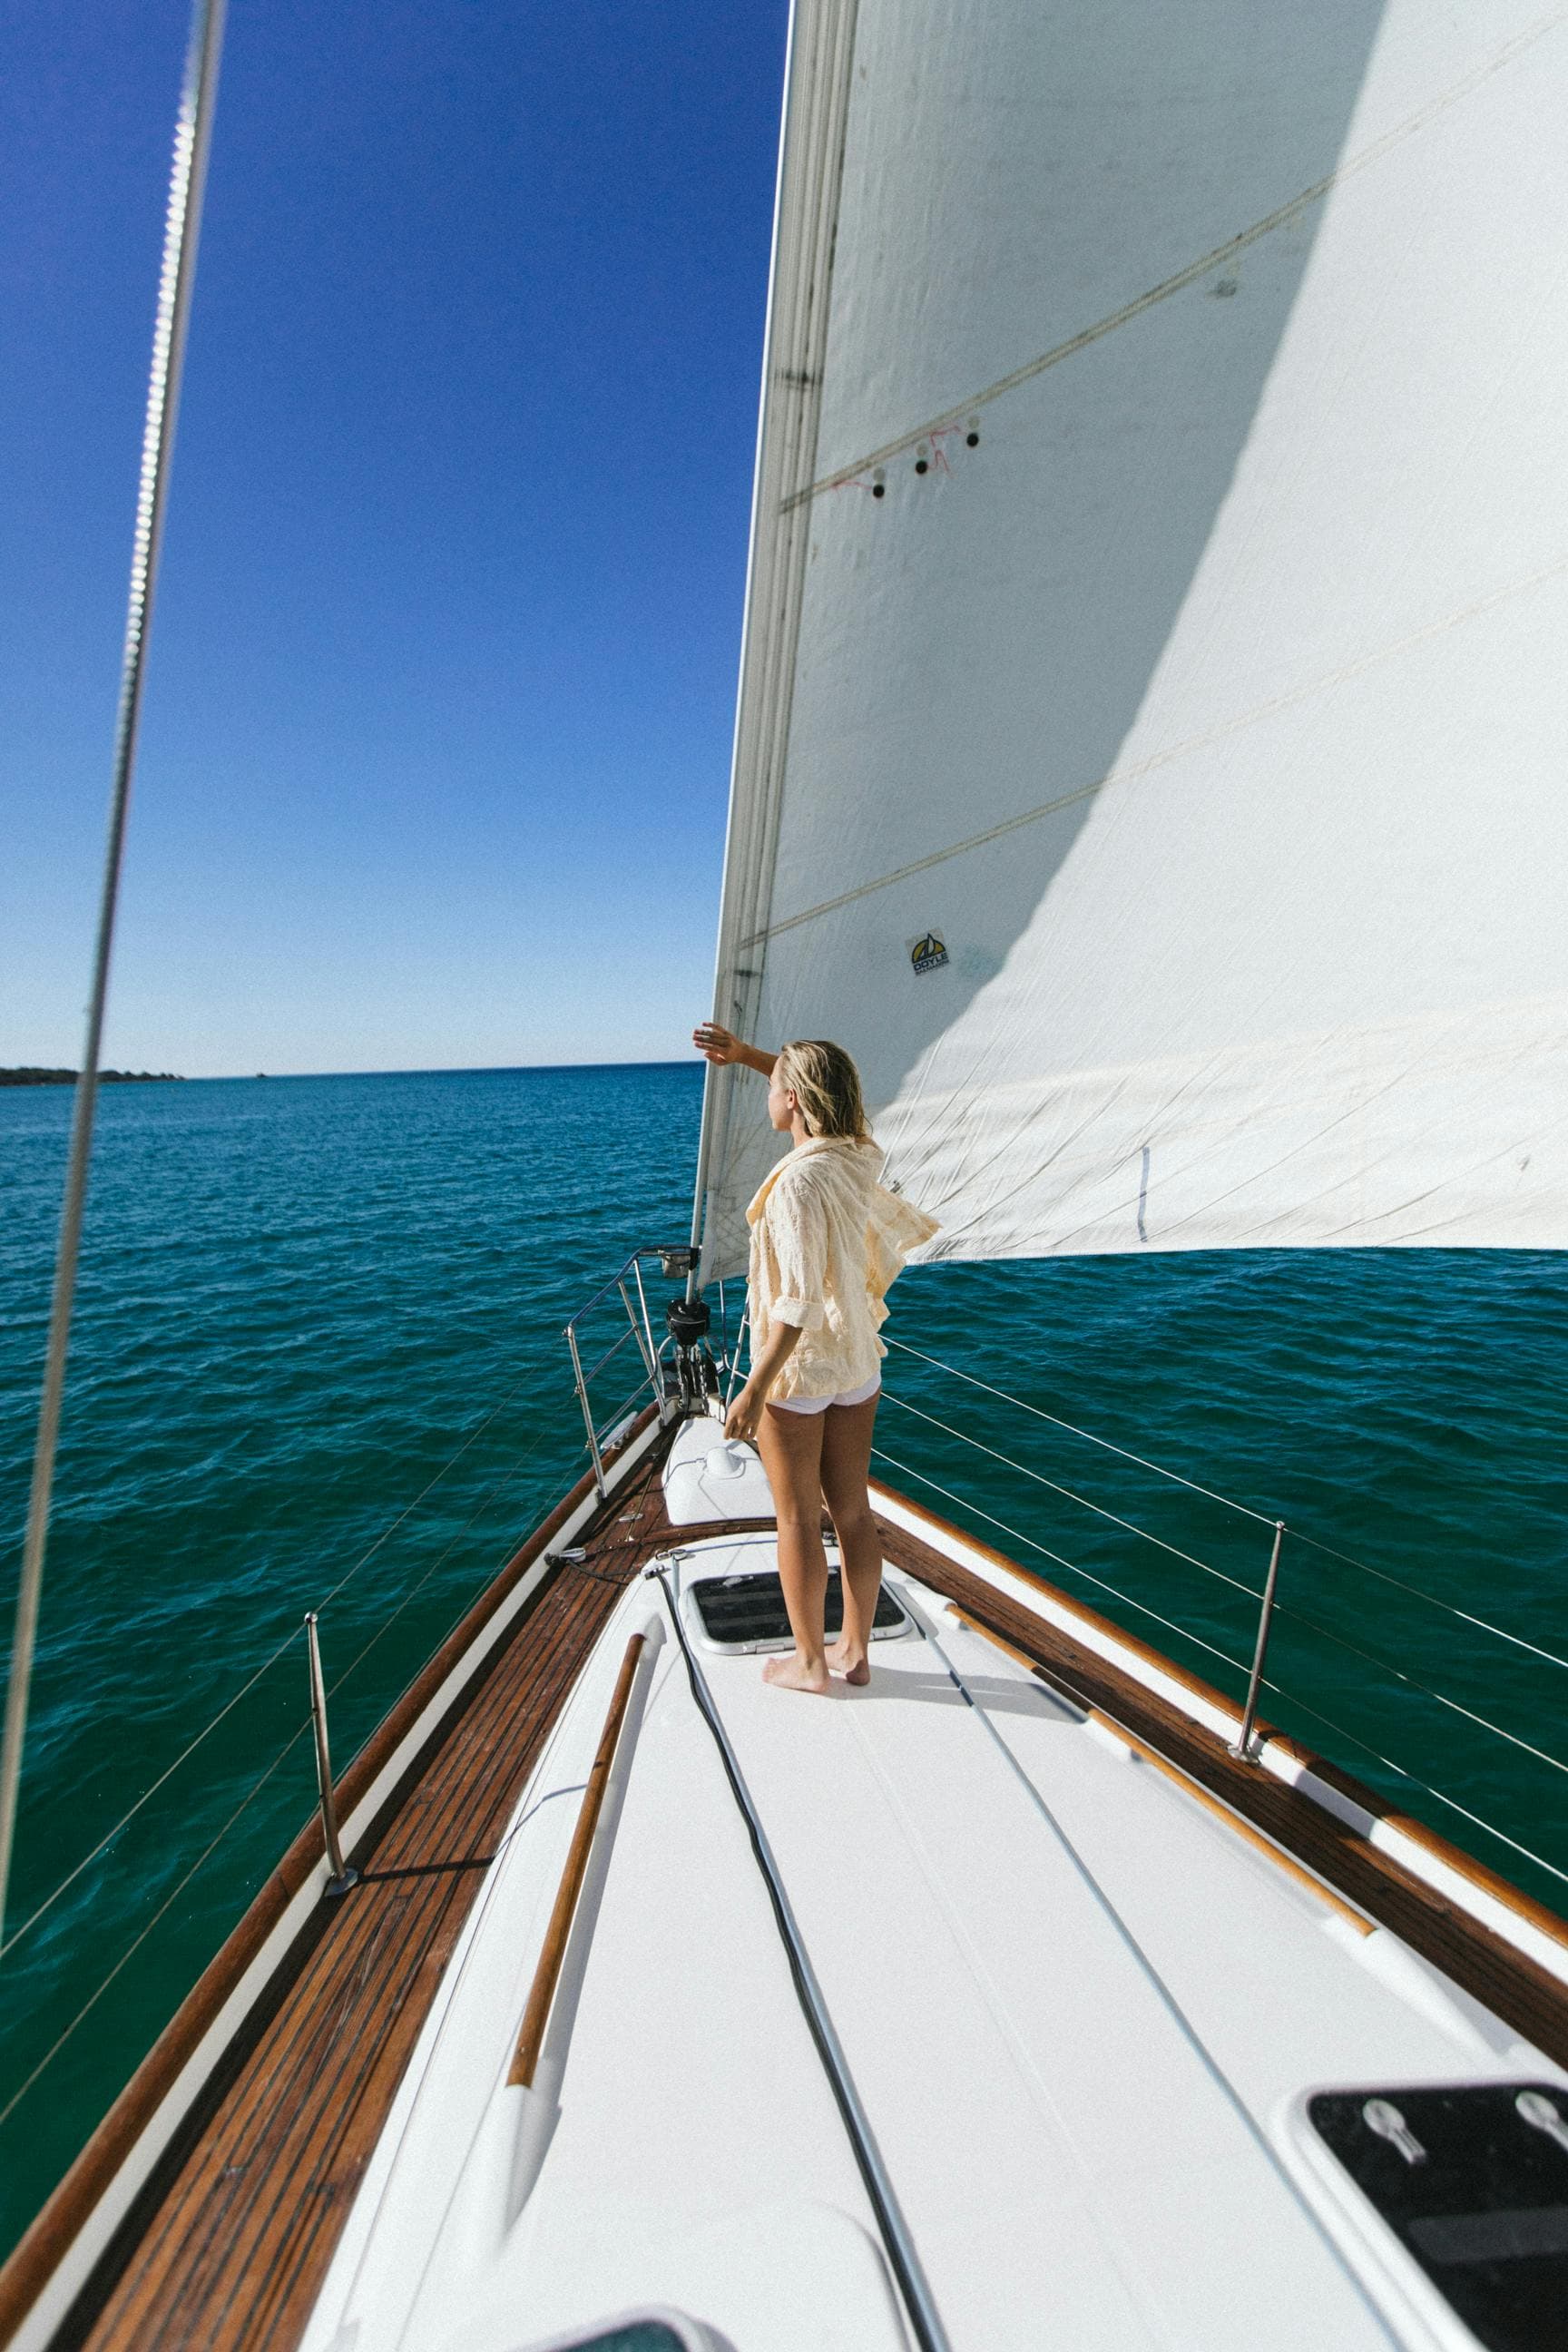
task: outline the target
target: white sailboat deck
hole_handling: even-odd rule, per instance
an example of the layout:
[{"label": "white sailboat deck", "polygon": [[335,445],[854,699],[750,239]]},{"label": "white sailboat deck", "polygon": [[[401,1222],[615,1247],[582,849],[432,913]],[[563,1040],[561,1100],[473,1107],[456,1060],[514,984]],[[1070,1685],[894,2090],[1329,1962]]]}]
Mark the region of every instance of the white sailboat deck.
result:
[{"label": "white sailboat deck", "polygon": [[[1394,1937],[1300,1881],[904,1576],[890,1575],[917,1631],[876,1645],[871,1686],[811,1701],[764,1685],[757,1658],[703,1648],[689,1602],[680,1622],[773,1863],[909,2244],[951,2346],[1306,2347],[1469,2343],[1392,2241],[1340,2202],[1299,2110],[1310,2089],[1563,2076]],[[908,2341],[876,2208],[797,1994],[768,1889],[715,1734],[701,1714],[658,1581],[629,1589],[523,1797],[409,2066],[303,2341],[310,2348],[520,2347],[639,2307],[673,2305],[740,2352],[798,2346],[891,2347]],[[650,1633],[534,2091],[504,2080],[611,1688],[630,1632]],[[671,1586],[772,1561],[771,1539],[752,1533],[673,1555]]]}]

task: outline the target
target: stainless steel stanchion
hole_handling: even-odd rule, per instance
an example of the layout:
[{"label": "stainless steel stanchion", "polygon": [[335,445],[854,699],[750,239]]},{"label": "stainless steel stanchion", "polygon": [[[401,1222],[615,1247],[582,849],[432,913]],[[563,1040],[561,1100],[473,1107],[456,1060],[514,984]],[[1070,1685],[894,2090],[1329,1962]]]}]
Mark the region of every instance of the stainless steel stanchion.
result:
[{"label": "stainless steel stanchion", "polygon": [[1270,1560],[1263,1593],[1255,1651],[1240,1732],[1237,1742],[1228,1752],[1243,1760],[1253,1760],[1254,1726],[1272,1620],[1285,1521],[1276,1521]]},{"label": "stainless steel stanchion", "polygon": [[345,1864],[340,1841],[333,1792],[327,1726],[325,1692],[321,1669],[316,1612],[308,1612],[303,1619],[307,1633],[311,1712],[314,1733],[318,1780],[326,1857],[331,1875],[325,1892],[330,1897],[341,1896],[359,1880],[360,1873]]}]

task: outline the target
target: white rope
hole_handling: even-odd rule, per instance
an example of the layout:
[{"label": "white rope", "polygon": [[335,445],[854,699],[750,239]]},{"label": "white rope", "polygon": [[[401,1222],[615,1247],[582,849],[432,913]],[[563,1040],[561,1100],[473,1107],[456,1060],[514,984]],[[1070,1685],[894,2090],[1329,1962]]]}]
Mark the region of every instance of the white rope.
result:
[{"label": "white rope", "polygon": [[77,1085],[61,1221],[0,1759],[0,1921],[3,1925],[12,1850],[95,1108],[109,977],[153,597],[164,516],[225,13],[225,0],[197,0],[175,134],[144,430],[116,731],[112,787],[83,1065]]}]

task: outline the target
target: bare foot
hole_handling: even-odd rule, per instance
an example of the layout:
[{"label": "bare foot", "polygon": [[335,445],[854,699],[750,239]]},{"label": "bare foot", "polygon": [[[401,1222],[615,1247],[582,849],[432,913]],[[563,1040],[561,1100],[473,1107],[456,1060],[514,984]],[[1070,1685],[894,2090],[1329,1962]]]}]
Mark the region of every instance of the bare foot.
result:
[{"label": "bare foot", "polygon": [[805,1660],[797,1650],[786,1654],[767,1659],[763,1669],[763,1679],[776,1687],[824,1696],[830,1690],[830,1680],[826,1662],[820,1659],[815,1665]]},{"label": "bare foot", "polygon": [[828,1665],[835,1672],[841,1674],[848,1684],[858,1687],[868,1684],[870,1677],[868,1660],[864,1649],[851,1649],[844,1637],[828,1647],[826,1654]]}]

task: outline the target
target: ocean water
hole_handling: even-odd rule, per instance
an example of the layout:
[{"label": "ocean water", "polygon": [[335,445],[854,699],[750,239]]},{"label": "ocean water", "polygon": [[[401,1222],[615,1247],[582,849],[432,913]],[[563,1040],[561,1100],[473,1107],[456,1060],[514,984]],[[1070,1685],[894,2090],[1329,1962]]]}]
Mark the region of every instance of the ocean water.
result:
[{"label": "ocean water", "polygon": [[[701,1071],[661,1066],[206,1082],[110,1090],[102,1098],[7,1931],[16,1932],[146,1790],[144,1806],[0,1962],[0,2243],[15,2238],[314,1803],[300,1617],[318,1606],[339,1770],[448,1628],[584,1464],[561,1325],[636,1245],[685,1236]],[[896,1291],[879,1443],[887,1476],[1231,1691],[1242,1687],[1275,1517],[1287,1520],[1266,1712],[1556,1907],[1568,1907],[1568,1666],[1563,1354],[1568,1265],[1543,1254],[1341,1253],[1089,1260],[910,1270]],[[70,1099],[65,1089],[0,1091],[0,1603],[9,1634]],[[626,1349],[602,1381],[604,1409],[636,1372]]]}]

